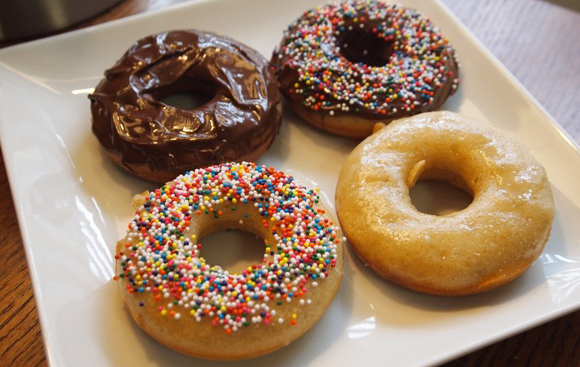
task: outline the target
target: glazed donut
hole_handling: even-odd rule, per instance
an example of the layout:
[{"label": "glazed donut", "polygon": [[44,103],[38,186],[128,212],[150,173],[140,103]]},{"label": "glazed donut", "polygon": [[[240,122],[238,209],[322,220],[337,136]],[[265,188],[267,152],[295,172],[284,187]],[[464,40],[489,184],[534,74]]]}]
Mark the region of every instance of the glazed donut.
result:
[{"label": "glazed donut", "polygon": [[358,138],[370,135],[374,124],[437,109],[456,91],[459,82],[458,67],[454,51],[449,42],[431,22],[414,10],[398,5],[391,5],[372,0],[358,0],[326,5],[307,11],[288,27],[280,44],[274,52],[271,61],[276,73],[282,93],[286,96],[295,112],[306,121],[324,130],[344,136]]},{"label": "glazed donut", "polygon": [[[468,120],[452,112],[431,112],[395,121],[364,140],[348,157],[340,173],[336,194],[338,217],[343,230],[352,247],[362,260],[384,277],[416,291],[438,295],[461,295],[478,293],[495,288],[519,276],[539,257],[549,236],[554,215],[554,205],[551,188],[544,169],[525,148],[502,133],[480,123]],[[438,216],[419,212],[411,202],[409,190],[419,179],[432,179],[444,181],[459,186],[472,194],[473,201],[467,208],[447,215]]]},{"label": "glazed donut", "polygon": [[[343,272],[343,237],[322,204],[316,190],[309,190],[281,171],[245,162],[227,164],[191,171],[151,193],[145,193],[139,201],[140,206],[130,224],[126,237],[118,243],[116,251],[117,280],[130,313],[139,326],[160,343],[183,353],[206,359],[227,360],[250,358],[273,351],[290,343],[315,324],[332,301],[339,288]],[[207,264],[200,254],[201,245],[198,240],[213,232],[228,229],[238,229],[256,234],[265,240],[264,260],[238,274],[232,274],[218,266]]]},{"label": "glazed donut", "polygon": [[[271,145],[279,129],[281,118],[280,95],[277,82],[265,58],[256,51],[229,38],[195,30],[176,30],[146,37],[138,41],[105,73],[105,77],[90,96],[93,132],[103,147],[119,166],[144,179],[164,183],[191,169],[232,161],[255,160]],[[177,108],[160,101],[166,97],[187,92],[207,97],[208,102],[191,110]]]}]

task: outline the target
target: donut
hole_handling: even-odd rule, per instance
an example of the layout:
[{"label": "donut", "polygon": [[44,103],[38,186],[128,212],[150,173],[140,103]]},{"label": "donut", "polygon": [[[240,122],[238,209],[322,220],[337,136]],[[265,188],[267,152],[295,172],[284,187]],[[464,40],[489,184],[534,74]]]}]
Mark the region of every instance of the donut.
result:
[{"label": "donut", "polygon": [[[164,183],[189,170],[232,161],[255,160],[271,145],[281,125],[281,111],[279,86],[266,59],[256,51],[230,38],[196,30],[174,30],[139,39],[107,72],[90,96],[93,132],[104,149],[120,167],[146,180]],[[207,101],[190,110],[174,107],[162,101],[166,98],[182,93],[191,93]]]},{"label": "donut", "polygon": [[459,82],[458,67],[454,51],[449,42],[431,22],[413,9],[371,0],[358,0],[330,4],[306,11],[285,30],[283,39],[273,53],[271,63],[275,69],[282,93],[286,96],[296,114],[314,126],[335,134],[355,138],[370,136],[374,124],[437,109],[456,91]]},{"label": "donut", "polygon": [[[551,188],[545,171],[528,150],[505,134],[488,126],[450,112],[430,112],[392,122],[360,143],[347,158],[340,172],[336,193],[336,202],[339,221],[346,237],[354,250],[362,260],[383,277],[415,291],[436,295],[468,295],[490,290],[517,278],[539,257],[549,237],[554,215],[554,204]],[[454,184],[472,194],[473,200],[465,209],[445,215],[432,215],[419,212],[412,204],[409,192],[417,180],[432,179]]]},{"label": "donut", "polygon": [[[116,280],[132,317],[141,328],[160,343],[180,352],[200,358],[216,360],[233,360],[255,357],[283,347],[299,337],[315,324],[331,303],[340,286],[343,273],[343,246],[345,239],[320,200],[317,190],[308,189],[280,170],[244,162],[224,164],[190,171],[152,192],[147,192],[138,198],[139,207],[128,227],[127,236],[116,244]],[[210,233],[228,229],[237,229],[252,233],[264,239],[265,247],[263,261],[237,273],[232,273],[216,264],[208,264],[200,254],[201,244],[199,240]]]}]

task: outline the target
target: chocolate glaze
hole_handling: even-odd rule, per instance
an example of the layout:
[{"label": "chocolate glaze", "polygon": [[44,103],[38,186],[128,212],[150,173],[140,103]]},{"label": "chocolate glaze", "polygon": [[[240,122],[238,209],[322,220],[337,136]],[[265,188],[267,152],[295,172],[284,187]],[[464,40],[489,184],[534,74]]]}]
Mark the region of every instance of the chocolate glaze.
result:
[{"label": "chocolate glaze", "polygon": [[[427,96],[412,91],[414,106],[411,112],[405,109],[406,101],[402,98],[389,101],[384,114],[365,105],[369,102],[355,98],[348,111],[342,110],[340,105],[346,101],[336,99],[336,92],[323,88],[348,75],[349,83],[360,85],[377,83],[394,91],[390,92],[372,91],[378,101],[383,101],[404,88],[396,82],[385,82],[361,71],[359,64],[369,68],[388,69],[385,64],[402,62],[403,68],[395,70],[382,70],[382,74],[405,72],[404,66],[412,64],[412,59],[423,56],[415,52],[407,53],[402,45],[410,33],[414,38],[416,30],[399,29],[401,33],[379,39],[376,34],[378,29],[389,29],[397,21],[397,28],[412,19],[420,19],[421,15],[412,9],[376,2],[353,1],[349,3],[354,5],[353,12],[341,13],[341,4],[331,4],[307,11],[287,28],[279,45],[274,51],[271,60],[283,94],[294,103],[300,105],[313,113],[337,116],[354,115],[379,121],[387,122],[394,119],[437,109],[456,91],[459,81],[458,63],[453,48],[448,44],[436,45],[430,55],[440,58],[438,62],[426,61],[434,68],[443,66],[444,71],[440,78],[435,78],[429,83],[433,96]],[[387,8],[404,9],[403,14],[393,18],[369,15],[369,8],[362,4],[368,4],[381,11]],[[310,101],[315,96],[323,95],[325,104],[314,110]],[[307,72],[316,77],[307,85],[299,76]],[[321,42],[316,46],[312,46],[312,34],[317,34]],[[328,34],[321,37],[315,30],[328,28]],[[343,70],[330,65],[337,60],[345,66]],[[316,76],[328,71],[325,75],[326,85]],[[298,43],[306,51],[291,49]],[[320,20],[330,14],[326,21]],[[317,11],[320,16],[311,16]],[[309,55],[314,55],[314,63]],[[359,72],[355,76],[351,71]],[[436,30],[437,36],[441,36]]]},{"label": "chocolate glaze", "polygon": [[[139,40],[110,68],[91,95],[92,129],[102,146],[113,156],[120,156],[120,166],[140,176],[136,171],[145,165],[162,178],[150,177],[155,181],[163,181],[195,168],[237,160],[272,142],[280,127],[281,117],[279,106],[280,98],[278,85],[266,59],[256,51],[229,38],[195,30],[177,30],[153,35]],[[183,92],[188,92],[210,96],[209,102],[192,110],[182,110],[159,101],[164,97]]]}]

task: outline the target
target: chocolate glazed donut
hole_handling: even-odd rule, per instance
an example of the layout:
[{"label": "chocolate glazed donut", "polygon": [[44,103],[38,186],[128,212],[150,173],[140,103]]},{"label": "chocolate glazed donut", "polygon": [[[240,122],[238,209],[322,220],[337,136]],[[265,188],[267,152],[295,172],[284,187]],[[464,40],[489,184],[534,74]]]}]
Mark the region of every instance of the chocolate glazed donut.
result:
[{"label": "chocolate glazed donut", "polygon": [[[178,30],[145,37],[134,44],[113,67],[107,70],[104,78],[91,95],[92,129],[101,144],[117,164],[135,175],[151,181],[166,182],[189,170],[230,161],[255,160],[271,145],[279,129],[281,121],[280,100],[278,85],[266,59],[256,51],[229,38],[195,30]],[[206,96],[207,102],[191,110],[180,109],[161,102],[163,98],[179,93],[189,93]]]}]

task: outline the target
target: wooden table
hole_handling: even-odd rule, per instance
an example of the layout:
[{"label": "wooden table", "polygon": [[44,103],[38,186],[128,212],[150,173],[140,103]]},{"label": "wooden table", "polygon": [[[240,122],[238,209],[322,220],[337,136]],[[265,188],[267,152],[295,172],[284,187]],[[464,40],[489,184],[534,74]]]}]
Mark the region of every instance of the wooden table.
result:
[{"label": "wooden table", "polygon": [[[492,52],[496,55],[566,130],[576,142],[580,143],[580,3],[570,0],[539,1],[535,0],[442,0]],[[12,198],[2,157],[0,157],[0,190],[3,194],[0,201],[0,366],[43,366],[47,364],[45,356],[31,284]],[[444,366],[580,366],[580,310],[565,316],[464,356]],[[188,0],[127,0],[108,12],[79,26],[96,24],[142,12],[154,10]]]}]

